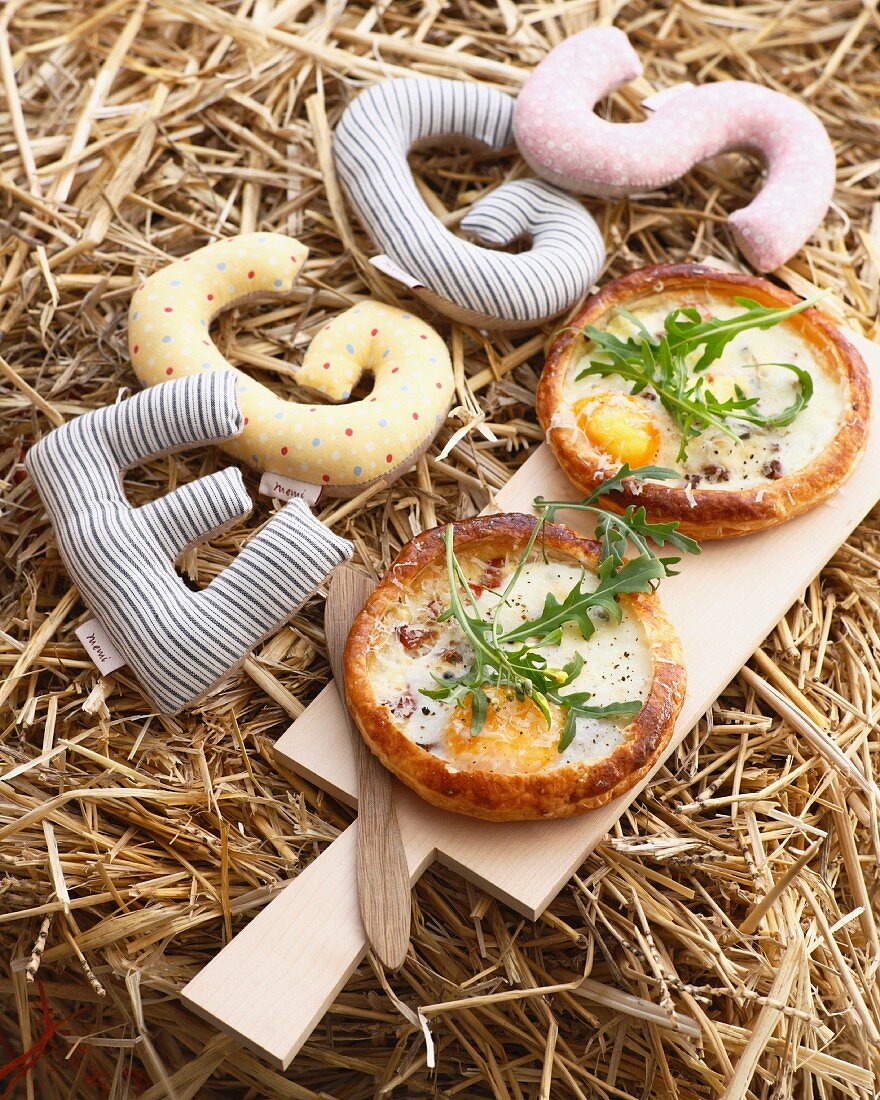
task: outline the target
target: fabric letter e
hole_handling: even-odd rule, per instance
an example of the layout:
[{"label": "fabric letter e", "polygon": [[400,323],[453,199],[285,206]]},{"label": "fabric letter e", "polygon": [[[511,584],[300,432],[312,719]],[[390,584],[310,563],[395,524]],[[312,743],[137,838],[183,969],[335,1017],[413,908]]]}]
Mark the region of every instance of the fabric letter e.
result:
[{"label": "fabric letter e", "polygon": [[124,657],[161,713],[173,713],[203,695],[246,656],[259,640],[284,623],[336,565],[351,557],[353,547],[316,520],[302,500],[293,500],[278,511],[229,566],[201,591],[190,591],[173,566],[184,550],[250,513],[251,503],[238,468],[228,468],[184,485],[156,500],[134,509],[123,493],[121,475],[126,469],[167,452],[227,439],[242,430],[243,420],[236,398],[234,372],[218,371],[175,380],[65,423],[32,447],[25,462],[55,528],[60,553],[85,602]]}]

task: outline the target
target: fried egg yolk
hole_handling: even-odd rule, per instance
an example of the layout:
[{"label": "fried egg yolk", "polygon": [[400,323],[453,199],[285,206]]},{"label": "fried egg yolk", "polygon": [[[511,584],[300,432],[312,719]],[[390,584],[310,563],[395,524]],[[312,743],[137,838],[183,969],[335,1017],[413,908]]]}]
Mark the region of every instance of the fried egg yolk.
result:
[{"label": "fried egg yolk", "polygon": [[633,469],[651,463],[658,453],[661,441],[661,433],[654,417],[641,401],[628,394],[602,393],[578,400],[572,405],[576,423],[591,443],[618,463],[628,463]]},{"label": "fried egg yolk", "polygon": [[[484,724],[478,734],[471,732],[471,702],[454,708],[444,733],[445,746],[449,762],[468,770],[487,770],[509,775],[539,772],[553,762],[557,755],[560,732],[565,716],[560,712],[552,714],[553,722],[549,728],[543,715],[532,701],[492,693]],[[560,710],[551,705],[551,712]]]}]

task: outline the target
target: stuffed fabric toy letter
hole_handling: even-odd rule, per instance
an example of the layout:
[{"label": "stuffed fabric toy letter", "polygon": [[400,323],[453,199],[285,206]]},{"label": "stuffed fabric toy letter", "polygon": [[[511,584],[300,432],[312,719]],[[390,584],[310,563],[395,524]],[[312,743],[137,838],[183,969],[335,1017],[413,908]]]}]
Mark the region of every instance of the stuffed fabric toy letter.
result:
[{"label": "stuffed fabric toy letter", "polygon": [[[232,457],[275,475],[291,478],[336,496],[352,497],[380,478],[388,482],[416,463],[442,426],[454,393],[454,376],[447,348],[439,335],[416,316],[377,301],[363,301],[328,321],[315,335],[295,375],[298,387],[319,397],[316,403],[284,399],[239,369],[237,393],[244,419],[244,431],[220,445]],[[220,312],[250,300],[289,295],[309,251],[301,243],[285,235],[259,232],[221,239],[155,272],[133,295],[129,317],[129,344],[132,366],[143,383],[150,385],[211,370],[234,370],[209,336],[211,320]],[[373,388],[359,399],[348,400],[363,373],[373,374]]]},{"label": "stuffed fabric toy letter", "polygon": [[824,218],[835,186],[835,153],[823,125],[804,103],[777,91],[748,82],[726,80],[694,87],[670,88],[645,102],[653,112],[645,122],[617,124],[598,117],[593,109],[597,101],[614,88],[641,75],[642,65],[623,31],[613,27],[594,27],[569,37],[556,46],[528,77],[517,100],[514,123],[517,143],[525,160],[539,176],[559,186],[588,195],[614,196],[666,186],[701,161],[727,150],[744,150],[759,154],[767,165],[767,177],[756,198],[730,216],[732,232],[744,256],[758,271],[772,271],[796,254]]},{"label": "stuffed fabric toy letter", "polygon": [[413,292],[444,314],[489,328],[513,329],[533,326],[560,313],[581,299],[600,273],[605,254],[604,243],[595,221],[577,200],[541,180],[516,180],[503,184],[473,205],[460,226],[492,246],[502,246],[523,237],[531,237],[531,248],[516,255],[481,247],[452,234],[427,206],[418,189],[407,160],[410,148],[456,137],[465,142],[500,149],[513,144],[514,99],[480,84],[434,79],[396,80],[381,83],[361,93],[346,109],[336,128],[333,144],[335,165],[351,202],[372,238],[415,283]]},{"label": "stuffed fabric toy letter", "polygon": [[260,639],[282,624],[336,565],[352,556],[352,544],[336,536],[315,519],[301,500],[292,501],[279,510],[227,568],[201,591],[190,591],[172,565],[187,548],[250,513],[251,503],[238,468],[229,468],[189,483],[142,507],[132,508],[122,491],[121,472],[162,453],[227,439],[242,430],[243,420],[236,400],[234,371],[218,371],[161,384],[143,393],[73,420],[54,430],[31,449],[25,461],[54,526],[61,555],[84,599],[161,712],[172,713],[201,696],[241,661]]}]

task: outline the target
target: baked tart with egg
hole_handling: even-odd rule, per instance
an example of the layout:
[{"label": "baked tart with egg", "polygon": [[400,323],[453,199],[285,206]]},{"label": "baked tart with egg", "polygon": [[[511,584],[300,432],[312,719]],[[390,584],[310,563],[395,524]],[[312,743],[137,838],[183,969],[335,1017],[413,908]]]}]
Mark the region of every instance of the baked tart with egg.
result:
[{"label": "baked tart with egg", "polygon": [[541,819],[574,816],[603,804],[636,784],[657,762],[669,742],[686,687],[678,636],[664,614],[651,584],[640,584],[639,564],[630,560],[600,567],[601,545],[560,526],[515,513],[473,518],[421,534],[404,547],[354,623],[345,652],[345,682],[349,708],[368,745],[389,770],[428,801],[447,810],[489,820]]},{"label": "baked tart with egg", "polygon": [[537,414],[554,454],[571,482],[586,494],[622,468],[655,466],[678,472],[679,478],[628,482],[606,499],[611,507],[643,506],[654,521],[677,521],[682,532],[700,539],[730,538],[777,525],[817,505],[835,491],[854,469],[867,441],[871,384],[863,359],[820,311],[764,279],[693,265],[661,265],[634,271],[606,285],[555,338],[545,363],[537,394]]}]

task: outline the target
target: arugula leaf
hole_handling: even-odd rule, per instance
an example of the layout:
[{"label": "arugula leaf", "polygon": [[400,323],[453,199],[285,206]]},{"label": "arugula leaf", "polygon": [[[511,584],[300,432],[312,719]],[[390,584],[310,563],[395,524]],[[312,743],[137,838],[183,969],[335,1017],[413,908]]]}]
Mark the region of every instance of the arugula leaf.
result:
[{"label": "arugula leaf", "polygon": [[616,473],[599,483],[595,489],[584,500],[584,505],[593,505],[603,496],[615,491],[619,491],[625,488],[624,482],[629,479],[639,482],[643,482],[647,480],[674,480],[680,478],[680,472],[676,470],[665,467],[650,465],[631,469],[628,463],[623,463]]},{"label": "arugula leaf", "polygon": [[[497,599],[491,619],[485,618],[454,551],[452,524],[443,532],[450,597],[449,607],[437,618],[441,622],[454,618],[474,653],[471,663],[461,676],[447,680],[435,677],[436,688],[423,688],[420,693],[434,700],[453,700],[462,707],[470,703],[472,736],[480,734],[492,702],[487,690],[514,692],[515,697],[531,699],[550,728],[553,704],[566,713],[557,750],[562,753],[576,735],[578,717],[618,720],[634,717],[643,705],[638,699],[594,706],[589,692],[562,692],[576,681],[589,657],[577,652],[562,668],[551,667],[543,650],[560,642],[565,625],[575,624],[586,642],[598,629],[591,613],[597,612],[618,623],[623,615],[618,598],[625,593],[650,592],[663,576],[671,575],[678,558],[659,558],[648,542],[661,546],[669,544],[685,552],[700,552],[697,543],[678,532],[676,523],[657,524],[649,522],[643,507],[629,506],[622,515],[606,511],[597,504],[604,495],[622,488],[625,480],[678,478],[677,471],[648,465],[633,471],[627,464],[580,502],[535,500],[541,514],[503,592],[491,594]],[[597,534],[602,548],[594,590],[584,590],[584,571],[561,601],[548,592],[540,616],[505,631],[501,615],[549,518],[562,508],[584,509],[598,515]],[[637,556],[628,560],[624,556],[629,542],[639,550]]]},{"label": "arugula leaf", "polygon": [[576,732],[576,722],[577,714],[574,709],[569,708],[561,734],[557,749],[561,755],[574,739]]},{"label": "arugula leaf", "polygon": [[693,539],[679,532],[677,521],[649,523],[644,506],[629,505],[622,515],[605,513],[600,519],[597,530],[607,527],[616,529],[624,537],[628,536],[641,553],[650,553],[645,540],[649,539],[660,547],[670,544],[685,553],[700,553],[699,544]]},{"label": "arugula leaf", "polygon": [[470,692],[471,702],[472,726],[472,733],[476,735],[482,730],[488,712],[489,700],[484,690],[480,687],[473,687]]},{"label": "arugula leaf", "polygon": [[566,684],[573,682],[583,669],[585,662],[584,657],[579,653],[575,653],[571,661],[564,665],[562,670],[566,676]]},{"label": "arugula leaf", "polygon": [[573,740],[577,729],[577,717],[604,719],[613,718],[633,718],[642,709],[642,704],[639,700],[613,703],[603,706],[592,706],[586,705],[591,696],[589,692],[572,693],[566,696],[557,696],[552,700],[568,710],[558,746],[558,752],[563,752]]},{"label": "arugula leaf", "polygon": [[[572,713],[598,717],[614,717],[641,709],[641,702],[633,702],[622,712],[619,704],[585,707],[585,693],[575,693],[570,698],[560,695],[560,690],[570,685],[580,673],[584,664],[584,657],[578,653],[562,669],[550,667],[540,647],[556,643],[566,622],[578,621],[588,638],[596,630],[585,607],[566,610],[553,616],[539,629],[541,638],[529,641],[527,636],[519,637],[521,630],[508,634],[500,633],[500,612],[521,574],[545,521],[543,516],[537,524],[490,621],[483,618],[453,548],[453,527],[449,525],[443,535],[450,592],[450,605],[437,620],[455,619],[473,650],[474,656],[470,666],[460,677],[447,681],[435,677],[436,687],[419,689],[422,695],[435,700],[453,699],[460,705],[471,704],[471,734],[477,736],[484,725],[491,702],[486,687],[511,690],[518,698],[530,698],[550,727],[552,720],[550,705],[554,703],[568,712],[565,727],[572,738],[576,730],[567,719]],[[615,576],[611,560],[594,594],[581,592],[582,575],[564,602],[566,609],[576,601],[589,602],[613,616],[620,614],[613,592],[639,590],[638,569],[628,569]],[[471,606],[471,611],[461,597],[464,591]]]},{"label": "arugula leaf", "polygon": [[595,634],[596,626],[589,614],[591,610],[600,609],[613,621],[619,622],[623,616],[618,601],[619,594],[650,591],[653,581],[661,578],[664,574],[658,559],[643,555],[619,565],[614,557],[607,557],[599,566],[597,573],[599,583],[593,591],[581,590],[583,576],[560,603],[552,593],[547,594],[542,614],[537,618],[525,622],[501,636],[501,641],[507,643],[535,639],[540,643],[550,633],[569,623],[575,623],[586,641]]},{"label": "arugula leaf", "polygon": [[[582,501],[549,501],[542,497],[535,498],[534,506],[544,512],[548,521],[553,521],[560,510],[588,511],[598,516],[595,533],[602,548],[602,559],[611,558],[620,566],[630,542],[640,555],[655,556],[648,544],[648,539],[660,547],[671,545],[684,553],[699,554],[699,544],[693,539],[679,532],[677,522],[661,523],[649,523],[644,506],[629,505],[622,514],[612,513],[596,505],[602,496],[621,489],[627,479],[639,481],[672,479],[680,476],[678,472],[664,467],[646,466],[633,470],[625,462],[616,473],[600,484]],[[665,576],[677,575],[672,567],[681,560],[676,557],[659,558]]]},{"label": "arugula leaf", "polygon": [[741,332],[752,329],[766,330],[803,311],[825,296],[824,292],[809,300],[802,301],[790,307],[766,307],[746,297],[735,297],[734,301],[745,311],[729,319],[710,318],[704,321],[696,309],[676,309],[665,317],[664,325],[672,352],[687,348],[686,354],[702,344],[705,350],[693,369],[699,373],[720,357],[728,343]]},{"label": "arugula leaf", "polygon": [[[751,424],[765,428],[786,426],[791,423],[808,404],[813,394],[813,382],[809,372],[790,363],[767,363],[754,366],[775,366],[792,371],[797,381],[797,391],[793,403],[779,414],[767,417],[758,410],[759,398],[749,398],[737,387],[734,397],[721,402],[707,386],[702,372],[720,357],[731,340],[741,332],[753,329],[768,329],[813,305],[822,295],[786,308],[765,307],[747,298],[735,298],[744,312],[725,319],[712,317],[704,320],[695,308],[677,308],[666,315],[663,334],[652,335],[639,319],[626,310],[615,310],[635,327],[636,333],[624,339],[588,324],[581,333],[596,346],[599,358],[593,359],[576,377],[617,375],[630,383],[630,394],[638,395],[650,387],[682,436],[677,461],[685,461],[689,441],[712,427],[737,442],[741,438],[730,422]],[[702,348],[702,352],[692,369],[688,369],[687,358]]]}]

